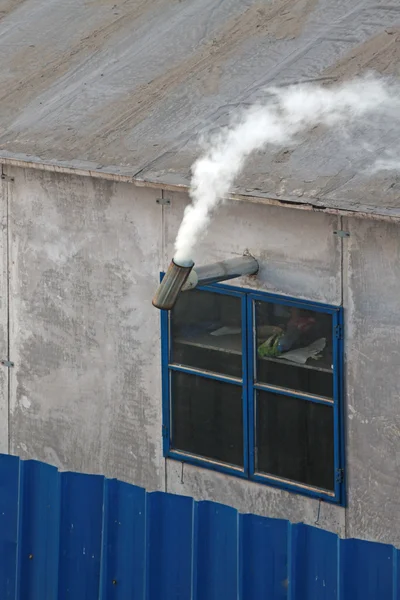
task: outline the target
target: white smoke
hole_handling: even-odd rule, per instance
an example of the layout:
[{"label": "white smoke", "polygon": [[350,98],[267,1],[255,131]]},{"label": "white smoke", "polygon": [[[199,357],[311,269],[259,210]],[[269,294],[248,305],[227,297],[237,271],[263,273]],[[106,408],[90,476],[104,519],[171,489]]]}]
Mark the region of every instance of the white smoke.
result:
[{"label": "white smoke", "polygon": [[381,171],[400,171],[400,155],[396,154],[396,155],[391,151],[386,149],[382,152],[380,157],[376,159],[374,163],[370,169],[370,173],[374,174]]},{"label": "white smoke", "polygon": [[310,84],[301,84],[279,89],[273,88],[266,90],[267,102],[257,104],[236,117],[236,122],[223,129],[209,140],[205,153],[192,165],[192,177],[190,190],[191,204],[186,207],[181,225],[176,239],[174,260],[181,265],[191,263],[193,248],[207,227],[213,211],[226,197],[250,154],[269,145],[281,147],[293,143],[297,134],[311,127],[320,124],[330,127],[339,125],[344,126],[355,121],[377,113],[381,114],[391,108],[400,109],[398,86],[389,85],[386,81],[368,76],[336,87],[326,88]]}]

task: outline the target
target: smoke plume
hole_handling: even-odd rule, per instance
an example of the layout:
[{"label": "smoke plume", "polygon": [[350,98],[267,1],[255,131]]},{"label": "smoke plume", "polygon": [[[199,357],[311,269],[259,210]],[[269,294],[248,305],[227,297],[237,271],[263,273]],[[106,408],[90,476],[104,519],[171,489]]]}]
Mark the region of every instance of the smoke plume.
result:
[{"label": "smoke plume", "polygon": [[255,105],[235,117],[230,126],[222,129],[207,142],[205,151],[193,164],[190,190],[191,204],[186,207],[181,225],[176,239],[174,261],[182,265],[191,263],[193,248],[208,226],[213,211],[227,196],[235,180],[240,173],[251,153],[271,145],[278,147],[284,147],[295,142],[297,135],[316,125],[322,124],[328,127],[350,124],[367,116],[371,118],[378,113],[382,114],[392,108],[399,109],[398,90],[383,80],[368,76],[336,87],[326,88],[310,84],[301,84],[283,88],[271,88],[266,90],[266,102]]}]

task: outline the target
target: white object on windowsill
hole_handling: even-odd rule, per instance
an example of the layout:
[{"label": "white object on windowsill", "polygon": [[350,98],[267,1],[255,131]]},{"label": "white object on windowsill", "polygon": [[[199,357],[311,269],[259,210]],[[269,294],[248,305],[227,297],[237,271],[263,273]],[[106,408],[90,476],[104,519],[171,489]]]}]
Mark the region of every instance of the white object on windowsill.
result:
[{"label": "white object on windowsill", "polygon": [[230,335],[237,334],[241,333],[241,328],[239,327],[234,327],[224,326],[212,332],[211,333],[210,335],[218,337],[219,336]]},{"label": "white object on windowsill", "polygon": [[301,364],[305,364],[309,358],[314,357],[323,351],[326,345],[326,338],[321,338],[306,347],[293,350],[289,351],[278,356],[278,358],[284,359],[296,363]]}]

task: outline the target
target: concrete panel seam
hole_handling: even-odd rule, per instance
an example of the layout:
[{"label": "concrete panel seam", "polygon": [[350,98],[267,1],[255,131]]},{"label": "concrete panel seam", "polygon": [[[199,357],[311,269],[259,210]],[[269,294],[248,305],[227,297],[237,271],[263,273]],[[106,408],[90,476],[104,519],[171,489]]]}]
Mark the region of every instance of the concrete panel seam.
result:
[{"label": "concrete panel seam", "polygon": [[[1,178],[4,182],[3,189],[5,205],[6,227],[5,237],[3,234],[3,241],[5,238],[6,248],[6,316],[6,324],[7,330],[6,334],[7,342],[7,358],[2,361],[3,366],[15,366],[10,360],[10,264],[9,215],[9,187],[10,183],[14,182],[14,178],[7,175],[4,171],[4,167],[2,165],[1,172]],[[7,382],[7,440],[8,454],[11,450],[10,421],[11,397],[11,379],[8,367],[6,372]]]}]

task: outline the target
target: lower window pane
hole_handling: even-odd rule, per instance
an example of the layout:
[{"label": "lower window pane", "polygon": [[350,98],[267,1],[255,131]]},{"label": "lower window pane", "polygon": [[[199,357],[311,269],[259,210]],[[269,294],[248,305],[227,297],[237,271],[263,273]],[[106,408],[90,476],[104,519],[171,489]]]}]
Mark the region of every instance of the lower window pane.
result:
[{"label": "lower window pane", "polygon": [[263,391],[257,391],[256,419],[257,459],[256,471],[331,491],[334,487],[334,452],[333,407],[286,396]]},{"label": "lower window pane", "polygon": [[243,430],[242,407],[242,388],[238,385],[233,385],[181,372],[171,372],[172,447],[178,450],[237,466],[243,467]]}]

